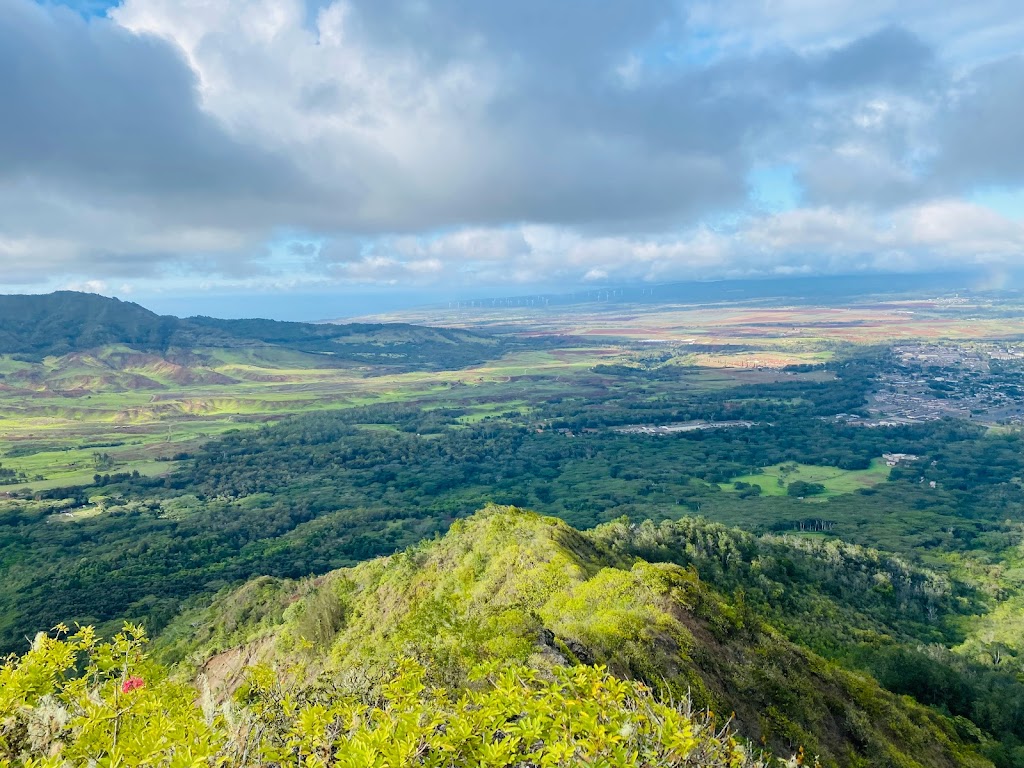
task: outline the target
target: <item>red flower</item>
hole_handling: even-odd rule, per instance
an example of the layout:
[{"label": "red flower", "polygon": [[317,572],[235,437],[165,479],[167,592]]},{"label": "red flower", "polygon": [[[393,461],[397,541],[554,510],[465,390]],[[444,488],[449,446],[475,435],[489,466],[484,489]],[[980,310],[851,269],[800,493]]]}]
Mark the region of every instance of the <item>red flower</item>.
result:
[{"label": "red flower", "polygon": [[121,686],[122,693],[126,693],[144,687],[145,683],[141,677],[134,676],[126,679]]}]

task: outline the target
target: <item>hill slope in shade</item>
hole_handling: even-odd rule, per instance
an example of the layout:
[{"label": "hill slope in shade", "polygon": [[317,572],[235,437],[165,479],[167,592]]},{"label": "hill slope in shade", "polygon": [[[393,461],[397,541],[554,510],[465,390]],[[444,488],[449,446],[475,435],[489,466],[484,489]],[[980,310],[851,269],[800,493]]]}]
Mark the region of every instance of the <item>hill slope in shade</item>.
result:
[{"label": "hill slope in shade", "polygon": [[185,321],[190,327],[227,337],[243,344],[262,343],[307,353],[336,355],[355,360],[377,361],[381,357],[436,368],[439,360],[448,361],[452,367],[479,361],[482,353],[491,352],[501,346],[497,339],[465,330],[434,328],[401,323],[390,324],[332,323],[315,324],[258,319],[244,320],[225,320],[196,316]]},{"label": "hill slope in shade", "polygon": [[[0,355],[12,355],[36,364],[49,357],[58,358],[55,368],[72,371],[73,380],[56,386],[61,390],[96,390],[98,380],[75,369],[83,366],[109,369],[96,374],[100,383],[109,379],[109,388],[152,388],[146,377],[116,376],[109,372],[128,371],[138,362],[131,353],[159,354],[176,367],[194,350],[277,349],[311,357],[304,361],[306,367],[361,364],[416,369],[458,368],[492,358],[503,350],[503,343],[492,337],[470,331],[441,329],[405,324],[315,324],[258,320],[222,320],[206,317],[182,319],[171,316],[160,316],[134,303],[83,293],[64,291],[43,295],[0,295]],[[174,381],[190,383],[194,377],[180,370],[169,374]],[[228,383],[202,372],[198,375],[200,383]],[[46,372],[26,371],[23,376],[29,379],[46,377]],[[91,352],[89,359],[78,357]]]},{"label": "hill slope in shade", "polygon": [[891,765],[910,766],[987,765],[963,740],[952,721],[909,700],[886,693],[869,678],[846,672],[791,644],[738,603],[725,600],[689,570],[669,563],[653,564],[610,547],[599,537],[578,531],[563,522],[512,508],[491,507],[466,520],[455,522],[447,536],[394,555],[303,582],[260,578],[218,598],[212,606],[186,613],[161,636],[162,656],[204,676],[223,692],[242,684],[245,666],[259,661],[284,667],[291,659],[305,659],[334,679],[370,681],[388,678],[398,657],[410,656],[424,664],[433,683],[457,687],[465,685],[470,668],[485,662],[520,663],[547,672],[575,662],[606,664],[615,675],[641,680],[666,697],[682,698],[691,692],[697,703],[719,713],[734,713],[739,733],[783,756],[801,747],[827,766]]},{"label": "hill slope in shade", "polygon": [[111,344],[125,344],[142,349],[165,349],[172,345],[190,345],[196,341],[179,318],[158,315],[136,304],[86,293],[60,291],[44,295],[0,295],[0,353],[39,356],[60,355],[87,350]]}]

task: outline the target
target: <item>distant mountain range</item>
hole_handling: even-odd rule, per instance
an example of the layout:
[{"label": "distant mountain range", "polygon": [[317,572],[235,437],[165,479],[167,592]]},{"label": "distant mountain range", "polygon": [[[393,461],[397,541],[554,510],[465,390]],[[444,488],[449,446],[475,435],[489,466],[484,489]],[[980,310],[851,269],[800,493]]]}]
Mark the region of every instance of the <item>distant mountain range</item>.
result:
[{"label": "distant mountain range", "polygon": [[462,330],[432,328],[407,324],[318,324],[264,320],[224,320],[208,317],[181,318],[159,315],[137,304],[87,293],[63,291],[42,295],[0,295],[0,353],[32,361],[120,345],[139,351],[160,354],[202,348],[278,347],[298,352],[348,360],[421,367],[466,365],[492,356],[502,344],[493,337]]}]

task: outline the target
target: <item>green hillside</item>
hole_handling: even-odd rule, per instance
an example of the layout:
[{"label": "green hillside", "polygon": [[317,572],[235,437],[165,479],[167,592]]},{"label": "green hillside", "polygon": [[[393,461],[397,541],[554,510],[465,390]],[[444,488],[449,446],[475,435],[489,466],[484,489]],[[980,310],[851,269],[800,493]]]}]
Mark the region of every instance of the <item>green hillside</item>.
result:
[{"label": "green hillside", "polygon": [[187,327],[177,318],[160,316],[136,304],[96,295],[69,291],[61,291],[44,295],[0,295],[0,354],[18,354],[38,359],[50,355],[62,355],[112,344],[126,344],[145,350],[165,349],[172,345],[192,346],[196,340]]},{"label": "green hillside", "polygon": [[922,766],[985,765],[953,721],[908,699],[885,692],[869,677],[846,672],[788,641],[736,601],[728,601],[701,581],[693,570],[669,563],[652,564],[610,545],[605,536],[580,532],[560,521],[511,508],[492,507],[453,525],[448,535],[398,554],[304,581],[258,579],[220,597],[210,606],[185,613],[164,632],[158,643],[161,656],[204,678],[220,694],[247,687],[245,668],[258,662],[283,671],[291,662],[304,661],[303,685],[324,678],[371,690],[395,675],[399,658],[413,658],[425,668],[428,685],[465,688],[480,664],[525,665],[545,676],[572,663],[603,664],[616,676],[641,681],[665,700],[692,698],[697,706],[733,719],[740,734],[782,756],[802,749],[828,766]]},{"label": "green hillside", "polygon": [[[492,764],[497,736],[531,715],[499,707],[497,697],[534,701],[551,729],[598,709],[641,741],[626,741],[657,764],[715,765],[665,750],[662,727],[698,730],[727,752],[745,739],[781,755],[819,756],[823,765],[1024,765],[1024,647],[1020,638],[1024,439],[1019,430],[947,418],[875,429],[849,423],[850,413],[866,419],[887,378],[907,375],[890,350],[855,350],[813,370],[711,369],[672,364],[655,376],[624,374],[608,360],[663,360],[671,353],[554,337],[495,336],[410,325],[312,325],[271,321],[162,318],[123,302],[69,293],[50,321],[78,326],[43,355],[29,325],[2,325],[28,352],[0,354],[0,651],[23,654],[6,666],[0,698],[0,760],[48,759],[53,741],[24,742],[30,733],[50,734],[69,749],[42,765],[112,764],[108,731],[87,732],[91,705],[140,706],[136,749],[197,750],[192,758],[120,760],[122,764],[312,764],[338,719],[368,706],[374,726],[346,730],[346,748],[404,734],[427,765]],[[122,700],[109,649],[84,638],[29,642],[59,621],[90,626],[109,639],[126,620],[149,627],[166,668],[139,662],[146,693]],[[571,758],[515,754],[531,765],[595,763],[594,730]],[[468,722],[493,734],[488,740],[453,744]],[[93,654],[107,666],[85,682],[76,677]],[[733,714],[740,742],[713,737]],[[472,515],[490,502],[539,510],[547,519],[502,506]],[[657,710],[657,734],[633,715]],[[604,692],[629,701],[623,710],[602,704]],[[165,714],[175,742],[152,730]],[[450,748],[464,761],[429,762]],[[242,722],[264,734],[249,743]],[[416,690],[398,703],[393,690]]]},{"label": "green hillside", "polygon": [[347,360],[373,362],[389,361],[428,369],[453,368],[478,362],[504,346],[498,339],[469,331],[426,327],[400,323],[390,324],[316,324],[255,319],[243,320],[225,320],[196,316],[185,321],[189,327],[216,335],[222,334],[239,342],[251,344],[255,341],[307,353],[339,357]]},{"label": "green hillside", "polygon": [[[334,359],[345,364],[356,362],[402,368],[434,370],[464,366],[489,359],[505,347],[496,338],[468,331],[437,329],[405,324],[318,324],[261,320],[223,320],[205,317],[183,319],[158,315],[137,304],[86,293],[63,291],[42,295],[0,295],[0,355],[12,355],[24,361],[40,363],[46,358],[101,351],[111,346],[127,347],[129,351],[170,354],[178,366],[183,355],[197,348],[218,349],[279,348],[320,358],[317,362],[305,361],[307,367],[329,366]],[[121,379],[124,390],[152,386],[145,378]],[[88,377],[73,388],[90,390]],[[71,368],[79,361],[74,358],[60,367]],[[117,370],[108,356],[107,367]]]}]

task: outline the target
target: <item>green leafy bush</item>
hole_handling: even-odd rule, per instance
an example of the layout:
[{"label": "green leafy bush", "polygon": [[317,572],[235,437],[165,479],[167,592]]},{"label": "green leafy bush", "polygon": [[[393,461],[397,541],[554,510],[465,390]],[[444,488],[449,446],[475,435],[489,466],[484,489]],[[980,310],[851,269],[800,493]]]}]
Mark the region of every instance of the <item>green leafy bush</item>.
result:
[{"label": "green leafy bush", "polygon": [[602,667],[575,666],[543,676],[525,667],[493,664],[476,668],[468,688],[451,690],[427,687],[425,669],[413,660],[403,659],[376,699],[341,691],[333,683],[305,684],[300,669],[281,673],[267,666],[253,666],[236,701],[216,705],[210,696],[172,679],[143,653],[144,632],[130,624],[110,643],[98,643],[91,627],[68,637],[62,626],[55,638],[41,634],[23,657],[10,657],[0,671],[0,768],[55,768],[79,764],[107,768],[134,766],[196,767],[299,766],[306,768],[440,766],[697,766],[743,768],[764,765],[746,745],[713,724],[710,715],[694,713],[687,702],[675,707],[658,702],[644,685],[611,678]]},{"label": "green leafy bush", "polygon": [[196,690],[168,678],[165,670],[147,658],[142,650],[146,637],[141,627],[127,625],[110,643],[98,643],[92,628],[84,628],[67,638],[65,627],[58,627],[56,637],[39,634],[30,650],[20,658],[10,657],[0,669],[0,767],[51,768],[73,765],[90,765],[102,768],[137,766],[166,766],[172,768],[217,764],[226,740],[221,721],[208,718],[196,704]]}]

